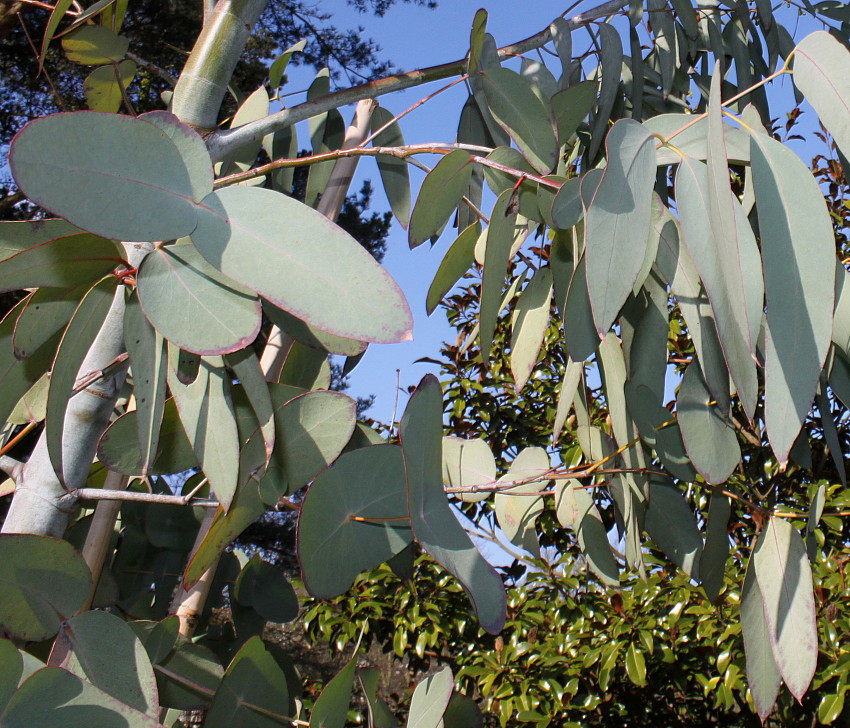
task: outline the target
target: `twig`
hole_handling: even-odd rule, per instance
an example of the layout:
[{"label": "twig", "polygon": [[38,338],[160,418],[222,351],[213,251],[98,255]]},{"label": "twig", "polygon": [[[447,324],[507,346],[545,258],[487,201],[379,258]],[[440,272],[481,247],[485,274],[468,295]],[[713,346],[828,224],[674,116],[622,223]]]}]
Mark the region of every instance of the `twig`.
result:
[{"label": "twig", "polygon": [[60,500],[93,500],[97,501],[106,500],[152,503],[168,505],[174,505],[209,508],[219,508],[220,502],[209,499],[195,499],[187,502],[183,495],[171,495],[112,489],[90,488],[78,488],[67,492]]},{"label": "twig", "polygon": [[173,88],[177,82],[177,78],[164,69],[132,52],[128,51],[124,54],[127,59],[132,61],[138,66],[144,68],[168,83]]}]

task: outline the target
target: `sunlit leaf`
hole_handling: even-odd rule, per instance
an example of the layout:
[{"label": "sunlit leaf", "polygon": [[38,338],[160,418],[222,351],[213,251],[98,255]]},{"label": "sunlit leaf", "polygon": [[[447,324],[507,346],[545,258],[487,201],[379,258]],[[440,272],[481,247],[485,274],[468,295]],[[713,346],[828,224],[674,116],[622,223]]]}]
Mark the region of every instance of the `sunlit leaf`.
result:
[{"label": "sunlit leaf", "polygon": [[341,337],[370,342],[390,343],[410,339],[412,322],[409,306],[397,285],[366,250],[345,232],[319,213],[288,197],[267,189],[232,186],[211,194],[204,200],[205,210],[191,240],[204,257],[225,275],[257,292],[279,307],[318,328]]},{"label": "sunlit leaf", "polygon": [[454,683],[452,672],[448,666],[440,671],[427,677],[419,683],[413,693],[406,728],[438,728],[441,724],[442,718],[451,697]]},{"label": "sunlit leaf", "polygon": [[579,125],[588,115],[592,109],[597,97],[598,84],[594,81],[584,81],[559,92],[552,96],[551,103],[557,127],[559,142],[565,145],[576,131]]},{"label": "sunlit leaf", "polygon": [[410,246],[415,247],[429,239],[440,231],[452,213],[459,205],[472,177],[473,169],[470,153],[459,149],[451,152],[440,159],[434,167],[426,176],[422,183],[412,212],[408,234]]},{"label": "sunlit leaf", "polygon": [[425,376],[410,399],[401,420],[400,429],[410,513],[410,524],[416,541],[438,562],[458,579],[470,598],[482,627],[492,634],[498,633],[504,624],[506,604],[506,597],[501,579],[490,565],[481,556],[456,518],[447,501],[441,478],[442,399],[439,381],[432,375]]},{"label": "sunlit leaf", "polygon": [[511,210],[512,190],[506,190],[498,198],[494,205],[487,231],[484,266],[482,277],[480,315],[480,345],[486,362],[492,343],[501,301],[503,288],[513,242],[516,219],[516,212]]},{"label": "sunlit leaf", "polygon": [[446,252],[439,266],[427,293],[426,304],[426,312],[431,315],[450,290],[456,285],[463,275],[472,265],[474,261],[474,251],[475,245],[481,233],[481,226],[477,221],[461,232]]},{"label": "sunlit leaf", "polygon": [[548,267],[540,267],[533,275],[531,280],[521,294],[512,312],[511,324],[512,328],[510,364],[516,391],[519,392],[524,386],[537,363],[546,330],[548,326],[552,293],[552,270]]},{"label": "sunlit leaf", "polygon": [[286,68],[292,55],[303,50],[306,45],[306,40],[303,39],[296,42],[274,60],[269,69],[268,75],[270,86],[274,89],[281,85]]},{"label": "sunlit leaf", "polygon": [[366,342],[340,337],[324,332],[297,318],[286,311],[267,303],[264,307],[264,312],[269,319],[284,332],[299,342],[322,352],[347,356],[356,356],[363,353],[367,346]]},{"label": "sunlit leaf", "polygon": [[120,61],[127,52],[129,45],[129,39],[116,33],[110,29],[101,25],[83,25],[62,38],[61,44],[68,60],[85,65],[100,65]]},{"label": "sunlit leaf", "polygon": [[356,647],[354,654],[341,670],[327,683],[316,701],[310,716],[310,728],[344,728],[351,696],[358,657],[358,650]]},{"label": "sunlit leaf", "polygon": [[83,83],[83,89],[87,104],[89,109],[97,112],[116,113],[124,102],[124,91],[129,87],[135,76],[137,67],[134,61],[124,60],[116,66],[109,65],[101,66],[93,70],[86,78]]}]

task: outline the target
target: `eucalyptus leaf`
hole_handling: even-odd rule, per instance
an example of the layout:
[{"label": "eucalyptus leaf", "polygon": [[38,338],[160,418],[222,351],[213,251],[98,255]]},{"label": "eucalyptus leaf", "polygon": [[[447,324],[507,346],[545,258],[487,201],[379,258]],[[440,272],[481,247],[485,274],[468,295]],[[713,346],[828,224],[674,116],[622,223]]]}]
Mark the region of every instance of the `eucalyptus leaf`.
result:
[{"label": "eucalyptus leaf", "polygon": [[481,233],[481,226],[479,222],[475,222],[461,232],[445,253],[427,293],[426,304],[426,310],[429,316],[434,312],[442,300],[457,283],[474,262],[474,251],[475,245]]},{"label": "eucalyptus leaf", "polygon": [[473,167],[470,154],[458,148],[442,157],[424,179],[421,186],[411,215],[408,236],[410,247],[413,248],[430,239],[440,231],[459,204],[467,189],[473,174]]},{"label": "eucalyptus leaf", "polygon": [[134,80],[137,68],[135,62],[125,59],[116,66],[106,65],[95,68],[86,78],[83,83],[83,89],[87,104],[90,110],[97,112],[114,113],[118,111],[124,101],[126,90]]},{"label": "eucalyptus leaf", "polygon": [[511,322],[511,353],[510,357],[511,369],[515,384],[515,389],[518,393],[528,380],[538,360],[548,326],[552,293],[552,270],[548,267],[540,267],[534,273],[531,280],[521,294],[512,313]]},{"label": "eucalyptus leaf", "polygon": [[[411,202],[410,185],[407,161],[390,155],[379,155],[375,157],[382,181],[392,212],[402,227],[407,228],[409,222]],[[382,107],[378,107],[372,112],[371,129],[375,136],[372,141],[374,147],[400,147],[406,145],[402,133],[392,113]]]}]

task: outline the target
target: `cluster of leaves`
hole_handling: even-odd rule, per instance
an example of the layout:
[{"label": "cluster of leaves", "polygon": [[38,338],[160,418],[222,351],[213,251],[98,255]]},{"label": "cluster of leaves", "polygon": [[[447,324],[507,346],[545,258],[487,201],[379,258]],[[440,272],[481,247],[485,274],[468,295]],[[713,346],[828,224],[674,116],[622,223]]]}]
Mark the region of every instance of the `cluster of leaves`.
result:
[{"label": "cluster of leaves", "polygon": [[[309,483],[299,510],[297,551],[305,586],[317,598],[343,594],[362,572],[421,548],[459,582],[482,629],[494,636],[519,616],[562,636],[574,605],[598,683],[612,684],[621,655],[630,685],[646,682],[648,653],[665,659],[671,614],[634,617],[621,596],[622,624],[614,643],[579,596],[598,591],[560,578],[546,614],[519,608],[539,578],[528,571],[510,610],[502,577],[486,562],[452,512],[447,492],[475,514],[490,513],[513,546],[535,555],[551,543],[580,556],[601,583],[614,587],[643,578],[631,599],[666,594],[649,542],[683,570],[673,594],[710,619],[726,614],[692,602],[698,582],[712,604],[723,596],[733,502],[746,507],[746,567],[739,551],[740,623],[750,698],[744,699],[740,650],[708,681],[725,708],[751,702],[762,721],[773,711],[783,682],[802,701],[818,669],[819,648],[841,658],[842,633],[820,644],[811,558],[817,563],[818,524],[841,513],[824,509],[833,492],[806,448],[809,429],[819,428],[839,480],[846,481],[840,427],[850,401],[850,285],[818,178],[771,133],[765,84],[793,65],[794,83],[844,153],[850,153],[846,101],[850,96],[850,56],[846,24],[793,42],[768,6],[694,9],[689,2],[648,0],[651,24],[629,10],[630,57],[610,21],[589,29],[594,50],[574,52],[572,29],[588,20],[558,18],[542,34],[501,52],[486,31],[487,12],[474,15],[467,59],[432,69],[433,78],[466,74],[470,93],[460,115],[458,142],[410,147],[389,110],[369,107],[371,137],[342,153],[345,127],[327,68],[319,71],[302,106],[270,115],[270,105],[303,41],[278,54],[263,82],[237,106],[225,130],[210,131],[226,109],[207,95],[230,79],[211,77],[237,60],[204,56],[233,46],[264,7],[259,1],[232,7],[204,30],[227,37],[204,40],[172,97],[174,111],[192,116],[207,138],[166,110],[134,114],[128,39],[119,33],[125,4],[93,4],[62,39],[71,61],[93,65],[86,98],[93,110],[44,116],[23,127],[10,145],[10,170],[28,199],[60,218],[1,226],[0,290],[32,290],[0,324],[4,444],[12,445],[16,426],[46,425],[28,462],[1,461],[19,485],[3,530],[25,523],[40,535],[0,535],[1,563],[32,566],[9,574],[0,601],[3,628],[18,641],[55,640],[46,667],[26,668],[27,657],[12,645],[4,726],[46,721],[59,705],[38,700],[46,679],[73,684],[82,704],[132,716],[132,725],[157,724],[160,707],[187,707],[169,692],[173,680],[216,721],[289,722],[302,716],[289,675],[256,635],[291,602],[291,591],[257,559],[228,574],[233,623],[219,634],[228,669],[205,652],[184,671],[167,666],[207,648],[171,638],[174,622],[113,628],[145,679],[141,689],[100,669],[104,649],[73,639],[86,625],[90,574],[60,540],[83,486],[102,486],[102,465],[114,483],[200,470],[208,491],[195,505],[215,508],[192,539],[196,517],[187,510],[176,536],[138,536],[132,508],[123,513],[117,557],[139,558],[136,597],[119,584],[110,605],[161,618],[175,564],[191,548],[173,605],[184,633],[192,590],[206,589],[228,546],[249,524]],[[497,427],[493,411],[481,437],[443,437],[444,397],[436,377],[426,376],[409,399],[393,445],[356,418],[356,402],[329,387],[331,354],[346,356],[345,374],[371,343],[401,342],[411,336],[412,316],[398,285],[352,237],[332,223],[342,156],[375,156],[388,198],[413,247],[437,238],[452,218],[461,229],[437,271],[426,301],[431,312],[469,269],[482,280],[465,346],[477,345],[478,372],[450,392],[455,403],[474,390],[499,406],[498,377],[539,399],[543,425],[521,416]],[[470,642],[461,681],[474,681],[500,719],[545,723],[554,718],[519,675],[497,671],[504,658],[529,660],[530,629],[492,643],[496,662],[479,661]],[[312,706],[311,725],[342,725],[358,678],[375,726],[389,720],[372,672],[357,674],[357,652]],[[471,703],[453,694],[453,674],[445,670],[421,682],[412,699],[408,726],[462,725]],[[566,682],[545,659],[539,666],[550,695],[574,700],[582,718],[605,703],[576,674]],[[440,154],[412,206],[407,161],[416,153]],[[286,344],[282,367],[259,360],[264,315]],[[35,606],[19,608],[30,571],[43,562],[55,564]],[[490,365],[501,312],[510,309],[510,353],[505,365]],[[360,100],[428,78],[414,73],[359,88]],[[517,72],[502,61],[551,42],[556,70],[524,56]],[[822,680],[837,683],[821,719],[837,716],[846,685],[841,671]],[[394,634],[398,650],[424,654],[439,642]],[[61,0],[45,23],[45,50],[70,2]],[[295,121],[308,119],[311,154],[301,158]],[[833,578],[816,585],[831,600],[843,578],[831,554]],[[302,203],[291,198],[299,165],[308,166]],[[410,610],[420,627],[435,615],[421,603]],[[613,714],[638,710],[630,693]],[[554,355],[535,378],[544,344]],[[164,500],[187,508],[196,493]],[[668,376],[677,377],[676,397],[669,403]],[[807,545],[796,525],[805,512]],[[611,548],[614,528],[625,554]]]}]

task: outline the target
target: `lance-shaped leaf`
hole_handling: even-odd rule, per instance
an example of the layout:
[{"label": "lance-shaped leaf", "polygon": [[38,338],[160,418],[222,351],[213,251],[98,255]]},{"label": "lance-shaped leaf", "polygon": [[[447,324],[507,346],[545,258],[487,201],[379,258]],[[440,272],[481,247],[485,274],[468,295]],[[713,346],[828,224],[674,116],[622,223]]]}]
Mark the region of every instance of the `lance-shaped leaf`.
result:
[{"label": "lance-shaped leaf", "polygon": [[214,519],[203,540],[190,559],[183,574],[182,584],[185,589],[191,588],[201,577],[208,568],[213,565],[227,546],[264,512],[265,508],[256,487],[243,487],[238,490],[228,512],[221,508],[217,509]]},{"label": "lance-shaped leaf", "polygon": [[362,667],[357,670],[357,677],[367,702],[370,728],[398,728],[398,724],[385,702],[378,695],[380,672],[376,667]]},{"label": "lance-shaped leaf", "polygon": [[238,725],[253,728],[273,728],[280,725],[289,712],[289,698],[286,676],[274,658],[267,650],[259,636],[254,635],[245,642],[233,658],[222,678],[204,721],[206,728],[227,728]]},{"label": "lance-shaped leaf", "polygon": [[647,533],[657,546],[692,579],[699,580],[701,554],[703,549],[703,540],[700,534],[693,511],[680,490],[671,483],[652,480],[649,487],[649,501],[645,516],[644,525]]},{"label": "lance-shaped leaf", "polygon": [[538,172],[545,174],[552,170],[557,160],[558,146],[553,129],[550,109],[536,93],[530,81],[512,70],[496,66],[483,70],[481,77],[488,108],[496,121],[511,137],[525,157]]},{"label": "lance-shaped leaf", "polygon": [[850,275],[840,260],[836,259],[835,264],[835,286],[833,320],[831,337],[834,344],[842,350],[845,355],[850,355]]},{"label": "lance-shaped leaf", "polygon": [[601,146],[613,108],[619,92],[620,80],[622,75],[623,53],[622,42],[616,29],[610,23],[600,23],[598,30],[598,39],[601,47],[600,62],[601,84],[597,109],[591,125],[591,139],[587,158],[592,162],[595,158]]},{"label": "lance-shaped leaf", "polygon": [[521,294],[513,311],[511,319],[512,329],[510,363],[516,391],[521,391],[531,374],[538,359],[548,325],[553,287],[551,267],[540,267],[533,275],[531,280]]},{"label": "lance-shaped leaf", "polygon": [[551,204],[550,214],[553,222],[558,229],[567,230],[577,225],[584,213],[580,192],[582,178],[577,177],[568,180],[562,184]]},{"label": "lance-shaped leaf", "polygon": [[191,233],[198,221],[197,207],[192,198],[193,189],[189,172],[174,144],[163,131],[153,124],[130,116],[89,112],[51,114],[31,122],[17,134],[10,147],[10,164],[15,180],[31,200],[88,232],[118,240],[151,241],[174,239]]},{"label": "lance-shaped leaf", "polygon": [[767,324],[765,342],[765,417],[768,436],[778,460],[784,463],[810,409],[831,338],[834,287],[823,283],[823,272],[834,267],[835,245],[832,225],[820,188],[808,169],[792,151],[769,137],[752,134],[752,170],[758,214],[767,305]]},{"label": "lance-shaped leaf", "polygon": [[[270,104],[268,92],[263,84],[248,96],[241,104],[231,119],[230,128],[234,129],[267,116]],[[228,174],[233,171],[244,171],[253,166],[263,141],[259,139],[244,144],[231,152],[223,159],[219,168],[219,174]]]},{"label": "lance-shaped leaf", "polygon": [[677,399],[677,415],[684,445],[694,467],[710,484],[724,483],[741,460],[741,452],[734,429],[729,425],[716,406],[708,389],[697,361],[692,361],[684,372]]},{"label": "lance-shaped leaf", "polygon": [[599,340],[594,324],[587,288],[586,265],[585,254],[580,258],[570,281],[563,318],[564,322],[564,335],[567,348],[571,361],[582,362],[591,356],[598,348]]},{"label": "lance-shaped leaf", "polygon": [[125,621],[109,613],[100,611],[88,611],[74,617],[63,624],[57,639],[57,646],[69,648],[70,658],[65,668],[116,699],[140,712],[154,717],[158,716],[159,708],[157,685],[150,659],[142,643]]},{"label": "lance-shaped leaf", "polygon": [[802,92],[834,139],[841,152],[846,156],[850,155],[850,54],[844,46],[828,32],[821,30],[807,35],[794,50],[793,80],[796,87]]},{"label": "lance-shaped leaf", "polygon": [[[139,414],[138,409],[124,414],[112,422],[100,439],[97,452],[98,459],[111,470],[127,475],[142,475],[144,460],[140,447],[139,430],[141,426],[138,422]],[[161,423],[157,437],[158,447],[155,457],[148,467],[147,473],[151,475],[176,474],[197,466],[198,462],[191,445],[186,436],[173,399],[169,399],[164,403]]]},{"label": "lance-shaped leaf", "polygon": [[175,364],[172,357],[173,348],[169,354],[167,379],[188,439],[217,498],[227,510],[232,502],[239,479],[239,440],[230,391],[230,382],[220,357],[203,358],[196,380],[189,385],[184,385],[177,380]]},{"label": "lance-shaped leaf", "polygon": [[753,553],[755,572],[763,602],[765,622],[775,661],[783,680],[793,695],[800,701],[808,688],[815,671],[818,655],[818,640],[811,570],[802,537],[787,520],[772,516],[756,543]]},{"label": "lance-shaped leaf", "polygon": [[338,674],[329,681],[316,701],[310,717],[310,728],[344,728],[350,703],[358,656],[360,639],[358,639],[354,654]]},{"label": "lance-shaped leaf", "polygon": [[68,542],[48,537],[19,534],[0,534],[0,622],[7,633],[19,639],[30,641],[41,641],[54,635],[60,626],[60,621],[73,615],[82,605],[88,595],[91,583],[91,575],[83,558]]},{"label": "lance-shaped leaf", "polygon": [[715,493],[711,496],[706,527],[705,543],[700,562],[700,575],[702,586],[708,600],[712,603],[716,603],[724,584],[725,565],[730,551],[730,542],[728,529],[731,512],[731,504],[728,496]]},{"label": "lance-shaped leaf", "polygon": [[201,136],[191,127],[183,123],[173,114],[167,111],[153,111],[140,115],[138,118],[153,124],[163,131],[174,144],[182,158],[190,177],[190,182],[193,192],[193,201],[199,202],[213,191],[214,174],[209,153]]},{"label": "lance-shaped leaf", "polygon": [[[677,164],[683,160],[679,152],[688,157],[704,161],[707,157],[707,142],[708,122],[706,118],[696,118],[691,114],[672,113],[653,116],[642,123],[651,132],[667,138],[672,146],[661,146],[657,151],[657,162],[659,166]],[[723,131],[727,157],[732,162],[748,162],[750,158],[750,134],[742,128],[726,126]]]},{"label": "lance-shaped leaf", "polygon": [[558,395],[558,399],[553,426],[553,444],[558,441],[569,412],[572,405],[583,368],[582,364],[574,361],[570,358],[568,358]]},{"label": "lance-shaped leaf", "polygon": [[[394,215],[403,228],[407,228],[410,214],[411,198],[408,165],[405,160],[389,155],[378,154],[376,160],[384,189]],[[371,128],[373,133],[378,132],[371,142],[374,147],[402,147],[405,143],[399,125],[394,120],[394,115],[383,107],[376,107],[371,116]]]},{"label": "lance-shaped leaf", "polygon": [[85,233],[77,233],[48,241],[24,250],[0,262],[0,293],[25,288],[55,287],[64,288],[92,284],[115,269],[122,266],[129,267],[123,259],[120,248],[112,241]]},{"label": "lance-shaped leaf", "polygon": [[306,45],[306,39],[302,39],[293,44],[289,48],[276,58],[269,68],[268,76],[270,85],[274,89],[280,86],[284,77],[285,71],[291,57],[294,53],[302,51]]},{"label": "lance-shaped leaf", "polygon": [[498,633],[504,624],[506,609],[506,597],[502,580],[492,567],[485,561],[461,526],[449,505],[441,483],[442,396],[439,381],[432,375],[426,375],[410,399],[401,420],[400,431],[406,476],[410,522],[414,537],[431,556],[457,578],[470,598],[483,628],[493,634]]},{"label": "lance-shaped leaf", "polygon": [[469,153],[459,149],[451,152],[440,159],[423,181],[410,219],[409,242],[411,248],[418,246],[439,232],[460,203],[468,188],[473,172],[473,164]]},{"label": "lance-shaped leaf", "polygon": [[[405,548],[412,538],[408,516],[404,469],[400,448],[393,445],[380,445],[360,449],[342,455],[333,466],[318,475],[305,496],[299,516],[297,548],[305,585],[312,595],[322,598],[332,598],[346,591],[360,572],[385,562]],[[347,555],[344,559],[338,557],[343,553]]]},{"label": "lance-shaped leaf", "polygon": [[346,338],[379,343],[388,343],[406,340],[411,336],[412,318],[408,304],[396,283],[362,246],[321,214],[290,198],[267,189],[232,186],[211,194],[204,201],[205,211],[191,240],[204,257],[225,275],[257,292],[276,305],[319,329]]},{"label": "lance-shaped leaf", "polygon": [[221,275],[191,244],[160,246],[145,257],[137,276],[138,295],[144,313],[158,332],[181,349],[203,355],[227,353],[243,348],[256,338],[261,324],[261,307],[258,297],[251,291]]},{"label": "lance-shaped leaf", "polygon": [[[458,437],[444,437],[442,445],[443,462],[442,467],[443,485],[447,488],[468,488],[473,489],[477,486],[492,486],[497,474],[495,458],[487,443],[481,439],[464,440]],[[477,502],[488,497],[489,491],[478,492],[471,491],[454,494],[463,502]]]},{"label": "lance-shaped leaf", "polygon": [[226,356],[226,362],[233,372],[248,400],[256,417],[262,433],[267,459],[271,456],[275,441],[274,405],[257,356],[250,347]]},{"label": "lance-shaped leaf", "polygon": [[513,243],[516,224],[516,212],[511,209],[512,190],[506,190],[498,198],[493,208],[487,233],[481,291],[481,300],[479,320],[481,349],[486,363],[488,359],[498,315],[501,308],[502,292]]},{"label": "lance-shaped leaf", "polygon": [[12,343],[15,355],[19,359],[27,359],[58,334],[66,326],[90,285],[71,288],[41,288],[33,292],[26,301],[14,325]]},{"label": "lance-shaped leaf", "polygon": [[473,265],[475,245],[481,233],[481,226],[479,222],[475,222],[462,231],[446,252],[439,266],[427,293],[426,302],[426,311],[430,317],[441,301],[458,282],[463,275]]},{"label": "lance-shaped leaf", "polygon": [[136,404],[139,450],[141,458],[141,475],[146,475],[153,464],[157,452],[166,394],[167,352],[164,340],[153,328],[142,313],[137,296],[131,296],[126,305],[124,319],[124,339],[130,360]]},{"label": "lance-shaped leaf", "polygon": [[600,336],[604,336],[632,289],[641,268],[650,228],[652,188],[656,168],[654,138],[637,122],[626,119],[616,123],[606,137],[607,165],[598,186],[589,201],[586,212],[585,236],[588,290],[596,329]]},{"label": "lance-shaped leaf", "polygon": [[743,636],[746,661],[748,683],[758,715],[763,723],[772,710],[781,685],[781,677],[774,656],[765,615],[765,606],[756,576],[753,558],[748,563],[741,598],[741,627]]},{"label": "lance-shaped leaf", "polygon": [[65,443],[65,415],[80,368],[110,309],[119,281],[110,277],[100,281],[84,296],[64,333],[53,365],[49,388],[46,415],[46,439],[51,463],[61,483],[66,483],[66,474],[72,477],[71,483],[76,484],[84,480],[88,470],[87,464],[84,472],[64,473],[64,447],[74,447],[74,443]]},{"label": "lance-shaped leaf", "polygon": [[529,447],[522,450],[513,461],[507,474],[498,480],[500,484],[516,481],[529,481],[497,492],[494,498],[494,507],[498,524],[508,540],[536,555],[539,551],[539,545],[535,528],[536,519],[544,509],[543,496],[532,496],[544,488],[548,482],[546,476],[551,469],[548,455],[544,449],[539,447]]},{"label": "lance-shaped leaf", "polygon": [[286,311],[266,303],[264,307],[264,314],[279,328],[297,341],[311,348],[327,353],[348,356],[356,356],[365,352],[367,346],[365,342],[339,337],[320,330],[299,319]]},{"label": "lance-shaped leaf", "polygon": [[[747,301],[742,283],[741,254],[737,244],[737,227],[732,239],[717,236],[729,227],[724,225],[723,231],[715,230],[711,209],[707,166],[688,158],[681,162],[676,178],[676,198],[684,240],[704,286],[714,314],[714,320],[727,367],[743,403],[754,404],[757,392],[756,364],[752,355]],[[734,227],[737,213],[734,206],[739,204],[730,198],[728,210],[722,214],[729,216]]]},{"label": "lance-shaped leaf", "polygon": [[428,676],[416,686],[411,701],[407,724],[407,728],[437,728],[442,725],[442,718],[451,698],[454,682],[451,668],[445,667],[438,673]]}]

